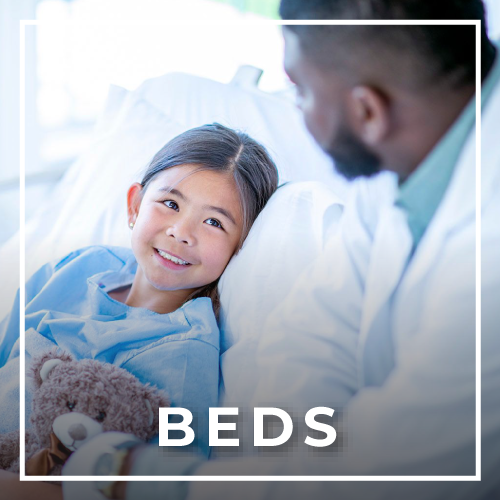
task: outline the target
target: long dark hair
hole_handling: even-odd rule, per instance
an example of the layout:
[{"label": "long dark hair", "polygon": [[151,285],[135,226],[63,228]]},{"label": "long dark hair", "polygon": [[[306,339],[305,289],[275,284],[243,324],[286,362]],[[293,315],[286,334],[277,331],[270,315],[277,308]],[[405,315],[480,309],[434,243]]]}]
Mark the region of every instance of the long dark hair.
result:
[{"label": "long dark hair", "polygon": [[[141,182],[144,191],[156,175],[169,168],[184,165],[199,165],[202,170],[212,170],[233,175],[239,194],[243,216],[242,234],[236,252],[240,249],[253,223],[278,186],[278,174],[276,166],[264,147],[246,134],[229,128],[217,123],[213,123],[188,130],[169,141],[152,159]],[[218,318],[220,303],[217,288],[218,280],[209,284],[192,293],[188,300],[199,297],[211,297],[215,314]]]}]

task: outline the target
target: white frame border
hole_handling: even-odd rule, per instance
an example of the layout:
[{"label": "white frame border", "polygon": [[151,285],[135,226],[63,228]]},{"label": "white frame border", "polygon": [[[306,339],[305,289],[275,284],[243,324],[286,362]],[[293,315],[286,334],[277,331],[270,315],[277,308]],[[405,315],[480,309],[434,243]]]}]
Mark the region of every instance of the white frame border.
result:
[{"label": "white frame border", "polygon": [[[305,20],[284,21],[278,20],[264,20],[262,21],[242,21],[238,23],[231,21],[212,22],[213,25],[242,24],[260,25],[269,24],[282,26],[291,25],[474,25],[476,37],[476,444],[476,474],[472,476],[247,476],[68,476],[57,477],[63,481],[124,481],[125,477],[130,481],[316,481],[481,481],[481,475],[481,35],[480,30],[481,20],[359,20],[355,21]],[[25,262],[26,258],[25,239],[25,115],[26,111],[25,92],[26,73],[25,68],[25,38],[26,26],[51,25],[109,25],[111,22],[43,22],[35,20],[20,20],[20,27],[20,293],[20,304],[25,304]],[[20,435],[25,437],[25,334],[24,330],[25,318],[25,308],[20,306],[20,352],[24,355],[20,355]],[[181,20],[167,21],[112,21],[116,25],[158,25],[185,24],[190,26],[197,25],[206,25],[205,21],[198,20],[188,21]],[[20,439],[20,446],[20,481],[49,481],[55,479],[51,476],[25,476],[25,439]]]}]

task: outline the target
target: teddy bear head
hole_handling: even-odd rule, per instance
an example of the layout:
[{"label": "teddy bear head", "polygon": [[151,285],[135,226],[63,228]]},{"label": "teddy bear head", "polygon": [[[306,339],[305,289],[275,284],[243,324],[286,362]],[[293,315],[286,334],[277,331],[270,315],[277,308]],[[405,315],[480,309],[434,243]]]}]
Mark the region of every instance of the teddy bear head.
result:
[{"label": "teddy bear head", "polygon": [[165,394],[153,386],[141,383],[136,377],[124,369],[110,364],[90,359],[74,360],[68,354],[51,351],[34,360],[32,370],[35,387],[33,398],[31,420],[33,429],[41,446],[48,446],[53,433],[65,447],[73,451],[101,432],[116,431],[133,434],[146,442],[159,432],[159,408],[169,406],[169,401]]}]

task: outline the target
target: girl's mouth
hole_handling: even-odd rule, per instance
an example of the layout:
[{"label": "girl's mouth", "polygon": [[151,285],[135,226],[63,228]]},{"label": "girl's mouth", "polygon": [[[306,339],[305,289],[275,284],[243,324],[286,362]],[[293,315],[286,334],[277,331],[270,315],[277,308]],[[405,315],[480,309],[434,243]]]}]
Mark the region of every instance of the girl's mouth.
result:
[{"label": "girl's mouth", "polygon": [[184,268],[192,264],[163,250],[159,249],[155,249],[156,252],[162,264],[170,268]]}]

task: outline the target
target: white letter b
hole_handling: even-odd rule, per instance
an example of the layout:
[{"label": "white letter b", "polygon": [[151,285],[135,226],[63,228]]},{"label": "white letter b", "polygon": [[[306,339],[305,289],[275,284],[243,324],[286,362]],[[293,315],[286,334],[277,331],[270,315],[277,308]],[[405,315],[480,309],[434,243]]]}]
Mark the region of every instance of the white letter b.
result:
[{"label": "white letter b", "polygon": [[[167,407],[169,408],[159,408],[159,446],[186,446],[192,443],[195,437],[195,434],[193,430],[189,425],[193,419],[191,412],[187,409],[183,408]],[[180,430],[186,435],[180,439],[169,439],[168,435],[171,430]],[[168,422],[168,418],[170,414],[183,416],[183,421],[176,423]]]}]

